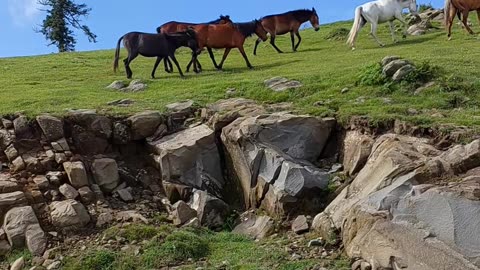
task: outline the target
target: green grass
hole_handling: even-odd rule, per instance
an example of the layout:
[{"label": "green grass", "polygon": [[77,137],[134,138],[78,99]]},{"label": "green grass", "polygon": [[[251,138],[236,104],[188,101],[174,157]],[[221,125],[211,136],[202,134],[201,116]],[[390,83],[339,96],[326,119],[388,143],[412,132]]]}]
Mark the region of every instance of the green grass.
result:
[{"label": "green grass", "polygon": [[[388,45],[384,48],[379,48],[368,35],[368,26],[361,31],[356,51],[352,51],[341,41],[329,41],[324,38],[339,28],[350,28],[352,22],[341,22],[323,26],[318,33],[310,29],[301,32],[303,40],[298,53],[292,53],[289,35],[277,37],[278,45],[287,53],[277,54],[268,42],[260,44],[257,57],[252,55],[254,39],[246,40],[246,50],[255,70],[248,70],[238,51],[232,51],[224,66],[224,72],[215,71],[206,52],[199,57],[205,70],[201,75],[188,74],[186,79],[180,79],[178,73],[166,74],[161,67],[157,72],[157,79],[151,80],[149,75],[155,59],[139,57],[132,64],[135,79],[142,79],[149,84],[148,90],[140,93],[122,93],[105,89],[113,80],[126,80],[123,66],[117,74],[112,72],[113,50],[88,52],[55,54],[42,56],[0,59],[0,68],[2,72],[0,79],[2,101],[0,105],[0,115],[21,111],[31,116],[44,112],[63,114],[68,109],[93,108],[108,114],[128,114],[147,109],[165,110],[165,104],[191,98],[203,105],[225,97],[225,90],[232,87],[237,89],[238,96],[254,99],[265,103],[292,102],[298,112],[322,116],[334,116],[344,122],[353,116],[368,116],[375,121],[400,119],[419,124],[428,125],[451,123],[456,125],[479,126],[478,107],[480,103],[480,63],[477,58],[480,41],[455,25],[453,39],[449,43],[443,30],[431,32],[424,36],[412,37],[392,45],[387,25],[380,25],[379,36]],[[438,86],[415,96],[411,91],[396,90],[386,93],[381,86],[355,85],[359,73],[388,55],[397,55],[411,60],[418,64],[426,61],[433,65],[441,68],[446,76],[461,77],[468,85],[468,92],[463,89],[450,91]],[[305,87],[281,93],[275,93],[265,88],[262,81],[275,76],[281,76],[301,81]],[[108,106],[109,101],[125,98],[133,99],[136,103],[128,108]],[[181,50],[178,58],[183,68],[186,64],[190,54],[185,50]],[[431,109],[436,109],[447,117],[441,118],[431,118]],[[420,115],[408,115],[409,107],[418,110]],[[456,103],[459,97],[468,98],[468,102]],[[313,106],[316,101],[329,101],[320,106]],[[351,90],[343,95],[339,92],[346,87]],[[218,62],[223,51],[217,51],[216,56]],[[388,98],[392,101],[386,104],[383,98]],[[121,58],[127,54],[122,49]],[[362,97],[364,102],[354,102]],[[472,18],[476,29],[478,23]]]},{"label": "green grass", "polygon": [[[135,270],[158,269],[167,266],[178,266],[186,270],[195,269],[200,266],[210,269],[218,269],[223,265],[230,269],[246,270],[269,269],[281,269],[285,270],[296,269],[307,269],[321,263],[329,269],[338,270],[344,270],[349,269],[349,263],[342,258],[334,259],[305,259],[297,261],[289,261],[290,255],[283,250],[289,240],[285,238],[277,238],[256,242],[244,236],[234,234],[227,232],[216,233],[203,229],[174,229],[170,227],[170,232],[167,236],[165,228],[160,230],[153,238],[150,233],[139,233],[143,230],[150,232],[145,226],[136,230],[136,241],[148,240],[148,244],[144,245],[140,254],[136,256],[127,252],[107,250],[102,248],[89,248],[87,252],[75,252],[67,256],[62,269],[73,270],[118,270]],[[105,234],[120,232],[116,229],[108,229]]]}]

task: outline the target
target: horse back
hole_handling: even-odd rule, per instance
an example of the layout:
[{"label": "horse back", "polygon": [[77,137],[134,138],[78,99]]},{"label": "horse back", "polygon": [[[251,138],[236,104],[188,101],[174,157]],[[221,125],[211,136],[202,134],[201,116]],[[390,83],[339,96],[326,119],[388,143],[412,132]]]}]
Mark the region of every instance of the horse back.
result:
[{"label": "horse back", "polygon": [[476,10],[480,9],[480,1],[478,0],[451,0],[451,4],[458,9],[462,11],[469,11]]},{"label": "horse back", "polygon": [[270,33],[271,34],[282,35],[299,28],[300,27],[300,23],[291,15],[286,13],[283,14],[273,15],[265,17],[261,20],[262,25],[266,31]]},{"label": "horse back", "polygon": [[206,47],[215,48],[234,48],[243,45],[245,38],[233,25],[229,24],[209,24],[207,25],[198,25],[194,27],[197,34],[196,37],[200,48]]}]

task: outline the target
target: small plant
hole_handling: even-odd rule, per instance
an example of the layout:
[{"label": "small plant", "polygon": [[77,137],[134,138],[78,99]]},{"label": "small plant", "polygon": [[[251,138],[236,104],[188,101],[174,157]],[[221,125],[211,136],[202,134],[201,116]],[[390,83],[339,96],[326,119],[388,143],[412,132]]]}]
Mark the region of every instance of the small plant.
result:
[{"label": "small plant", "polygon": [[114,270],[113,265],[116,259],[117,254],[111,251],[105,250],[96,250],[87,253],[77,260],[67,260],[62,269],[73,270]]},{"label": "small plant", "polygon": [[382,67],[380,63],[376,63],[368,66],[362,70],[358,76],[356,83],[356,85],[370,86],[374,86],[383,85],[388,82],[388,79],[382,73]]},{"label": "small plant", "polygon": [[325,37],[326,40],[337,41],[341,41],[346,40],[349,33],[349,30],[345,28],[335,28],[337,29],[332,29]]},{"label": "small plant", "polygon": [[418,8],[418,13],[422,13],[427,10],[432,9],[434,9],[431,3],[427,3],[429,4],[420,4]]}]

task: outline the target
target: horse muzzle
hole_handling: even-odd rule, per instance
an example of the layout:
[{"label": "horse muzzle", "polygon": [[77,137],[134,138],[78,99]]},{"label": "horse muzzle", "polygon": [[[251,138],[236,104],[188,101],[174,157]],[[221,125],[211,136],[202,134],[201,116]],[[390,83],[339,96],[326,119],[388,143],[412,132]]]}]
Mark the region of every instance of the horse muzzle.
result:
[{"label": "horse muzzle", "polygon": [[314,28],[317,33],[320,29],[320,27],[316,27]]}]

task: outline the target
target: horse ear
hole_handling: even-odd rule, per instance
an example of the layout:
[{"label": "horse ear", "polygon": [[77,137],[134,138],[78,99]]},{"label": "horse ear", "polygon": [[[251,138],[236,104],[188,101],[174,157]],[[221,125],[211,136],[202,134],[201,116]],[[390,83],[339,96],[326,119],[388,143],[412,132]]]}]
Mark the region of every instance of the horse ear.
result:
[{"label": "horse ear", "polygon": [[315,8],[313,7],[312,6],[312,11],[315,12],[316,12]]}]

